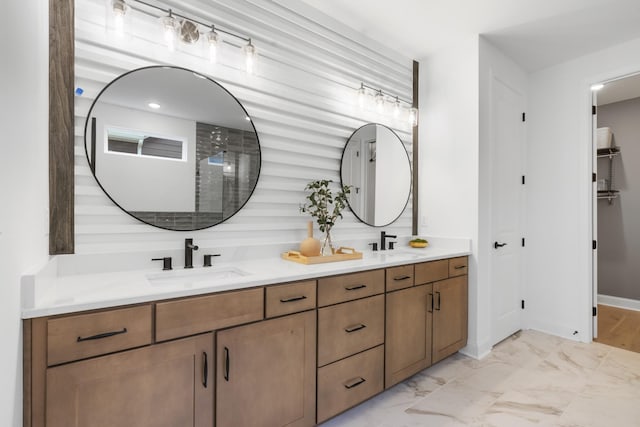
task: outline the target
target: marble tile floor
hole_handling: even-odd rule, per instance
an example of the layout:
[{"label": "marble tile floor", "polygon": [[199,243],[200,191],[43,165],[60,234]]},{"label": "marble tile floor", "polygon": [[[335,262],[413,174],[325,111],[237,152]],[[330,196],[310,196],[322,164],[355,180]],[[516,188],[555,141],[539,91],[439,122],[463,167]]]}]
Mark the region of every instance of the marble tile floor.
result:
[{"label": "marble tile floor", "polygon": [[534,331],[529,330],[518,333],[495,346],[491,354],[480,361],[458,354],[452,356],[364,403],[324,423],[322,427],[411,427],[415,426],[444,427],[470,426],[475,427],[640,427],[640,354],[598,343],[579,343]]}]

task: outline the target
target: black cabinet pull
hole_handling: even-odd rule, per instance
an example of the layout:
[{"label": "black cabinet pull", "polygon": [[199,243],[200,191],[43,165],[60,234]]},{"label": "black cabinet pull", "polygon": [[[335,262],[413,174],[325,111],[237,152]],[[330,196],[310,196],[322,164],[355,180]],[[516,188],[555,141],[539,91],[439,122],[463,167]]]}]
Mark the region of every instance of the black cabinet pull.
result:
[{"label": "black cabinet pull", "polygon": [[230,363],[229,353],[229,350],[226,346],[225,348],[224,346],[225,360],[224,378],[228,383],[229,379]]},{"label": "black cabinet pull", "polygon": [[459,270],[459,269],[463,269],[467,267],[466,265],[458,265],[460,266],[455,266],[454,269]]},{"label": "black cabinet pull", "polygon": [[203,362],[203,374],[202,383],[205,389],[208,385],[208,356],[206,352],[202,352]]},{"label": "black cabinet pull", "polygon": [[405,275],[403,276],[397,276],[392,279],[395,281],[401,281],[412,278],[410,277],[412,276]]},{"label": "black cabinet pull", "polygon": [[494,248],[497,249],[503,247],[507,245],[507,243],[498,243],[497,241],[495,242],[494,243]]},{"label": "black cabinet pull", "polygon": [[434,302],[433,293],[429,293],[430,301],[430,302],[428,305],[428,311],[429,313],[433,313],[434,306]]},{"label": "black cabinet pull", "polygon": [[360,377],[355,379],[354,379],[343,385],[346,387],[344,388],[351,389],[358,386],[362,384],[366,381],[364,378]]},{"label": "black cabinet pull", "polygon": [[360,325],[356,325],[348,327],[344,330],[348,333],[350,333],[366,328],[366,325],[362,324],[358,324]]},{"label": "black cabinet pull", "polygon": [[441,296],[440,292],[435,292],[437,295],[437,307],[435,309],[439,311],[440,311],[441,307]]},{"label": "black cabinet pull", "polygon": [[96,340],[110,337],[121,334],[127,333],[127,329],[126,327],[122,329],[123,330],[102,333],[87,337],[82,337],[78,336],[77,338],[77,342],[80,342],[92,340]]},{"label": "black cabinet pull", "polygon": [[302,295],[303,296],[289,297],[291,298],[280,299],[280,302],[285,303],[298,301],[303,300],[307,298],[306,296]]},{"label": "black cabinet pull", "polygon": [[345,290],[350,291],[356,290],[364,288],[366,288],[366,285],[362,284],[358,285],[350,286],[345,287]]}]

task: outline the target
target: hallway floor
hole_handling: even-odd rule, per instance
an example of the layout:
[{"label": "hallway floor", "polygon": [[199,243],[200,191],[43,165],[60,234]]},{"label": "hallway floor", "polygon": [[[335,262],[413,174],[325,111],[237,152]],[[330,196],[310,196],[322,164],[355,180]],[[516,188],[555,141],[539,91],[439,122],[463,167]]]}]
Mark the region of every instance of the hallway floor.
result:
[{"label": "hallway floor", "polygon": [[497,345],[489,356],[479,361],[457,354],[437,364],[357,407],[325,423],[322,427],[407,427],[411,426],[448,427],[470,426],[477,427],[518,427],[523,426],[554,427],[640,427],[640,354],[598,343],[583,344],[529,330],[518,333]]},{"label": "hallway floor", "polygon": [[596,341],[616,347],[629,350],[640,353],[640,311],[631,310],[605,305],[598,305],[598,337]]}]

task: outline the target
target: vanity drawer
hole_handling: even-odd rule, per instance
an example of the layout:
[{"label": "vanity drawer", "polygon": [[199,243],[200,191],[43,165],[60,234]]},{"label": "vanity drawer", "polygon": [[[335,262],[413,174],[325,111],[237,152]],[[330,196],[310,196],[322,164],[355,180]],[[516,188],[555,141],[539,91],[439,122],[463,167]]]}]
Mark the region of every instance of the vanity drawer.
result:
[{"label": "vanity drawer", "polygon": [[318,314],[318,366],[322,366],[383,343],[384,339],[384,294],[319,309]]},{"label": "vanity drawer", "polygon": [[384,346],[381,345],[367,351],[318,369],[317,423],[320,423],[367,399],[383,390],[384,354]]},{"label": "vanity drawer", "polygon": [[50,319],[47,322],[47,362],[49,366],[151,344],[152,340],[152,305],[144,305],[128,308],[111,310]]},{"label": "vanity drawer", "polygon": [[387,292],[395,290],[402,289],[414,286],[414,265],[407,265],[405,266],[401,266],[389,268],[386,269],[386,290]]},{"label": "vanity drawer", "polygon": [[453,258],[449,259],[449,277],[459,276],[468,274],[468,257],[464,256],[462,257]]},{"label": "vanity drawer", "polygon": [[415,264],[415,283],[419,285],[433,282],[445,279],[449,277],[449,262],[446,258],[445,260],[432,261],[423,263]]},{"label": "vanity drawer", "polygon": [[162,341],[187,336],[251,322],[263,319],[264,307],[264,288],[256,288],[247,290],[229,292],[158,303],[156,305],[156,341]]},{"label": "vanity drawer", "polygon": [[266,317],[269,318],[308,310],[316,308],[316,281],[305,281],[296,283],[281,285],[270,286],[266,288]]},{"label": "vanity drawer", "polygon": [[348,301],[382,293],[384,293],[385,279],[385,274],[383,269],[358,273],[348,274],[326,278],[322,278],[318,280],[318,304],[320,307]]}]

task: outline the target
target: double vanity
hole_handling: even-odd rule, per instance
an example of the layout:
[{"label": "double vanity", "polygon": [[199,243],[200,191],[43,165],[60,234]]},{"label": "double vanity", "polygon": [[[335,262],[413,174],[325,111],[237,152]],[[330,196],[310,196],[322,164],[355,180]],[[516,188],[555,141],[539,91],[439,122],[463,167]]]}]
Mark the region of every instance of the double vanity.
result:
[{"label": "double vanity", "polygon": [[136,271],[35,278],[35,286],[46,286],[51,292],[33,292],[38,297],[23,311],[25,339],[25,425],[37,427],[76,427],[121,426],[308,426],[319,424],[385,390],[464,347],[467,339],[467,253],[464,248],[428,248],[424,250],[403,249],[366,253],[364,259],[309,266],[272,258],[169,271]]}]

